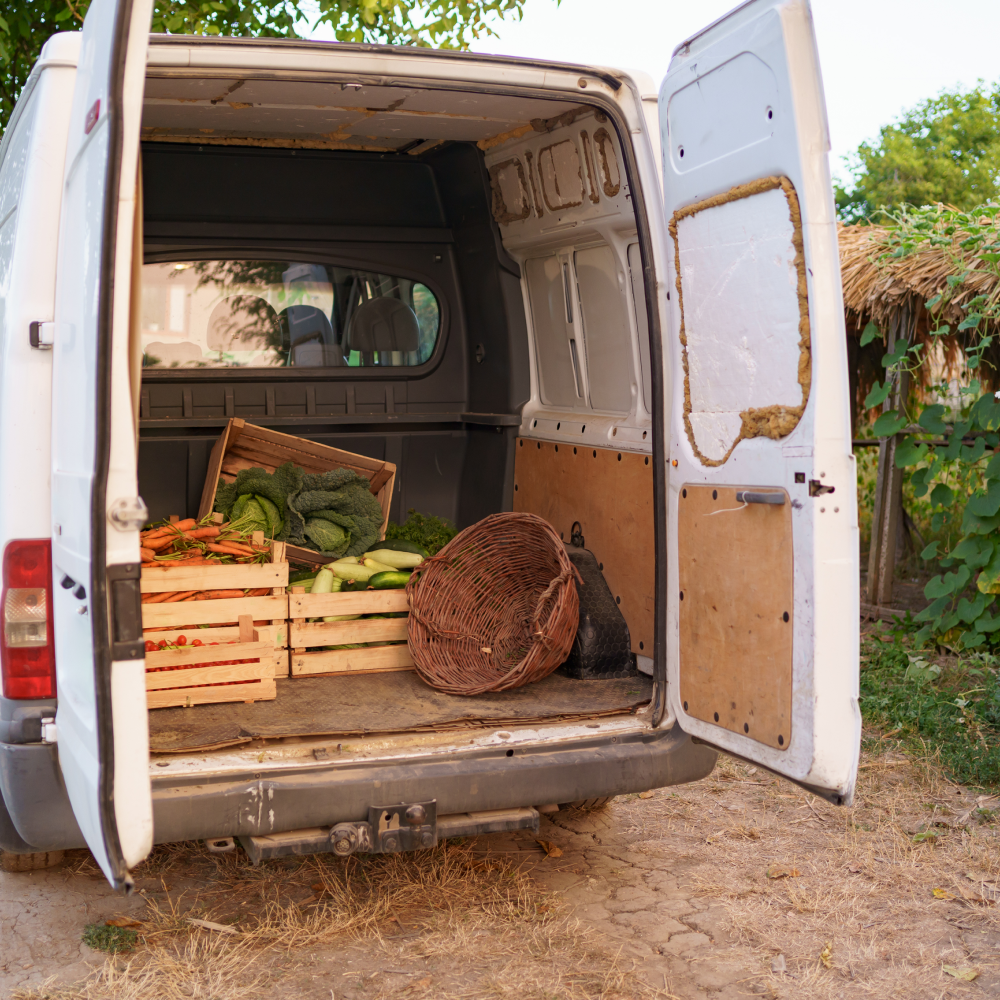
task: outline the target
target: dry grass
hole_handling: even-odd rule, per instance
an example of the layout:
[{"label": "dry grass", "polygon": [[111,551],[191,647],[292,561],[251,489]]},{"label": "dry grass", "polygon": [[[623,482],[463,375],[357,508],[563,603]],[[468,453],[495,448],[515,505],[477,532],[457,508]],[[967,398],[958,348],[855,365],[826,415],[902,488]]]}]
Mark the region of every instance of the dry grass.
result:
[{"label": "dry grass", "polygon": [[[710,864],[697,864],[690,880],[700,896],[724,904],[737,942],[755,952],[765,970],[776,955],[785,957],[788,974],[762,977],[783,996],[829,998],[843,996],[915,997],[949,995],[958,982],[942,974],[942,965],[974,969],[982,976],[1000,971],[995,951],[1000,921],[992,898],[1000,871],[998,832],[989,815],[977,817],[974,798],[944,778],[932,760],[914,761],[886,748],[882,740],[878,755],[864,754],[855,806],[838,810],[782,781],[766,782],[750,809],[758,838],[746,839],[746,821],[737,815],[711,847]],[[714,793],[724,794],[760,774],[734,761],[724,761],[715,774]],[[800,873],[773,879],[766,872],[782,868]]]},{"label": "dry grass", "polygon": [[[70,987],[50,986],[14,992],[13,1000],[172,1000],[195,997],[229,1000],[276,994],[298,954],[362,944],[374,958],[353,982],[373,1000],[389,996],[459,1000],[614,1000],[657,995],[611,957],[588,953],[579,923],[538,890],[513,860],[474,854],[471,845],[447,845],[415,854],[342,858],[319,855],[251,866],[243,854],[209,855],[193,844],[159,848],[135,874],[148,906],[138,929],[143,946],[131,956],[110,958],[83,983]],[[379,965],[418,965],[429,960],[451,967],[451,976],[409,977],[402,989],[398,975],[379,975]],[[192,926],[189,917],[234,927],[235,935]],[[88,874],[87,860],[77,863],[74,874]]]}]

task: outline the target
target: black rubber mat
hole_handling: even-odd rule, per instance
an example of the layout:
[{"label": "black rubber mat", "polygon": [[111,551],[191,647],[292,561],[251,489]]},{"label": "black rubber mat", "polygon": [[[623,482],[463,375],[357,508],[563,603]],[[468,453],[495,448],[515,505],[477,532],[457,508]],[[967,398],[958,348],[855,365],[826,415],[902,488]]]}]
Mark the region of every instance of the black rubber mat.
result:
[{"label": "black rubber mat", "polygon": [[412,670],[347,676],[277,680],[277,700],[242,704],[222,704],[152,710],[149,714],[150,748],[153,753],[187,752],[237,745],[256,739],[295,736],[345,736],[412,731],[431,731],[547,721],[568,720],[627,712],[651,701],[652,680],[644,675],[627,679],[577,680],[556,675],[514,690],[469,697],[446,695],[428,687]]}]

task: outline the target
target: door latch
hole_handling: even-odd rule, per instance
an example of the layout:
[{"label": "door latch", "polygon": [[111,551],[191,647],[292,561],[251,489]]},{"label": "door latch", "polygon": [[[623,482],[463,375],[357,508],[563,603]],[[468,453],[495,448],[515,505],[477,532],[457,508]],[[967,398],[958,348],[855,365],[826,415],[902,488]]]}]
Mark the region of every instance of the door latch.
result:
[{"label": "door latch", "polygon": [[147,522],[149,515],[148,509],[140,496],[133,498],[120,498],[114,502],[108,512],[108,517],[116,529],[120,531],[131,531],[140,530]]},{"label": "door latch", "polygon": [[809,495],[812,497],[818,497],[835,491],[835,487],[821,484],[819,480],[809,480]]},{"label": "door latch", "polygon": [[140,588],[141,567],[138,563],[109,565],[106,570],[109,587],[109,605],[112,660],[116,661],[131,660],[136,661],[143,658],[145,649],[142,633],[142,610]]},{"label": "door latch", "polygon": [[50,350],[54,343],[54,322],[33,321],[29,325],[29,343],[32,348],[44,350]]}]

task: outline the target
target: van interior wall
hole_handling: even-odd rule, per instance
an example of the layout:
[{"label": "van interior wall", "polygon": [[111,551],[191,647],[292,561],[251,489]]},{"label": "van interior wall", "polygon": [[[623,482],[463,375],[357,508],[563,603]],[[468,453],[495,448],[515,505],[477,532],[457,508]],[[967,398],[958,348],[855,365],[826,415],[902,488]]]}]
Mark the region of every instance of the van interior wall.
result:
[{"label": "van interior wall", "polygon": [[139,488],[153,519],[196,514],[211,447],[230,416],[397,464],[391,518],[400,522],[409,508],[453,519],[463,527],[493,512],[512,508],[514,442],[519,410],[529,395],[528,347],[518,265],[504,251],[490,207],[490,186],[482,152],[472,143],[449,143],[422,157],[362,152],[143,142],[145,262],[217,258],[294,260],[304,257],[413,277],[431,287],[441,306],[441,335],[433,357],[418,372],[400,368],[155,370],[144,372],[140,409]]}]

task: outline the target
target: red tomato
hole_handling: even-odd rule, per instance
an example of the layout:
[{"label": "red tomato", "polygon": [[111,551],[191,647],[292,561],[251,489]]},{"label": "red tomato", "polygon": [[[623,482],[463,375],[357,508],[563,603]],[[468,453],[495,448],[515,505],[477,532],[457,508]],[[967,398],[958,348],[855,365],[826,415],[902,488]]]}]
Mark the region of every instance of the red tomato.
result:
[{"label": "red tomato", "polygon": [[157,644],[159,649],[161,650],[166,648],[168,644],[166,640],[159,640],[161,641]]},{"label": "red tomato", "polygon": [[198,639],[194,639],[191,644],[194,647],[198,647],[203,646],[203,644],[202,640]]},{"label": "red tomato", "polygon": [[156,651],[158,647],[156,643],[151,640],[145,640],[145,651],[148,652]]},{"label": "red tomato", "polygon": [[187,644],[187,640],[186,636],[182,635],[175,638],[175,644],[178,646],[183,646]]}]

